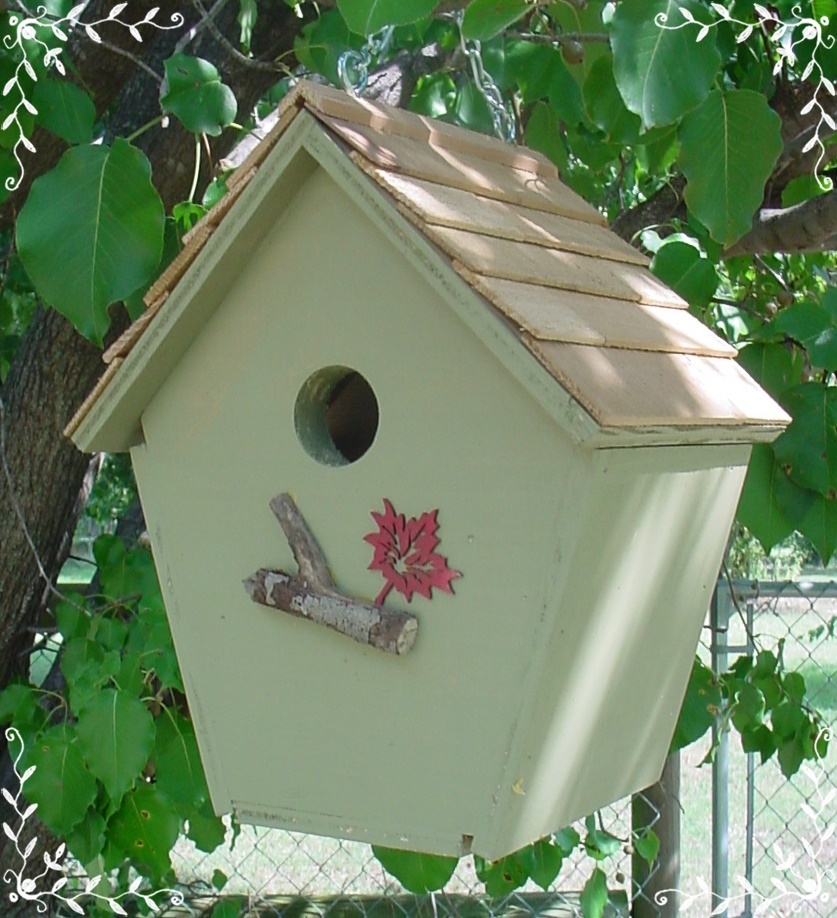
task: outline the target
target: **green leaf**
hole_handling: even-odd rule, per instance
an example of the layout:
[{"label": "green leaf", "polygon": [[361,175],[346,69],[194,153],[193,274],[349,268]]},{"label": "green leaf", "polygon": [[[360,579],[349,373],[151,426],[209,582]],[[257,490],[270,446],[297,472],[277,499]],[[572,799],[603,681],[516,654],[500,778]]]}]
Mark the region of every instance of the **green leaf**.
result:
[{"label": "green leaf", "polygon": [[243,897],[234,897],[230,898],[226,898],[220,901],[215,905],[211,914],[210,918],[239,918],[245,905],[247,900]]},{"label": "green leaf", "polygon": [[571,825],[560,830],[554,834],[555,843],[560,847],[565,857],[568,857],[581,842],[580,835]]},{"label": "green leaf", "polygon": [[[600,34],[604,31],[603,20],[603,12],[605,5],[601,0],[593,0],[583,3],[575,3],[559,0],[549,4],[548,12],[562,33],[593,33]],[[575,79],[581,84],[598,57],[608,52],[608,44],[601,42],[582,42],[583,54],[580,63],[568,65],[568,69]]]},{"label": "green leaf", "polygon": [[783,393],[782,405],[792,415],[793,421],[773,445],[777,459],[786,469],[791,479],[803,487],[811,489],[826,497],[833,496],[837,485],[837,407],[837,389],[809,381]]},{"label": "green leaf", "polygon": [[678,132],[675,125],[659,134],[655,131],[640,136],[638,140],[637,153],[638,161],[646,172],[652,174],[666,171],[672,166],[679,152]]},{"label": "green leaf", "polygon": [[610,37],[614,60],[614,72],[616,83],[628,109],[641,117],[644,127],[671,124],[701,103],[710,91],[722,61],[712,37],[696,43],[694,31],[689,27],[674,30],[659,28],[655,17],[667,17],[670,24],[679,24],[684,21],[680,10],[685,9],[699,22],[710,21],[707,9],[691,0],[622,0],[617,6],[610,25]]},{"label": "green leaf", "polygon": [[804,676],[799,672],[793,671],[785,674],[782,681],[783,687],[790,699],[801,705],[805,697],[806,687]]},{"label": "green leaf", "polygon": [[772,651],[767,650],[763,650],[758,653],[752,673],[754,679],[762,679],[772,677],[776,671],[778,664],[778,660],[776,656]]},{"label": "green leaf", "polygon": [[213,872],[211,880],[212,886],[215,890],[220,892],[226,885],[229,879],[229,877],[220,869],[216,868]]},{"label": "green leaf", "polygon": [[207,212],[207,208],[200,204],[194,202],[186,201],[175,205],[172,210],[172,217],[177,227],[178,231],[185,233],[191,230],[194,226]]},{"label": "green leaf", "polygon": [[745,753],[753,753],[758,752],[762,763],[768,760],[776,750],[774,736],[771,730],[765,724],[754,727],[747,727],[741,731],[742,748]]},{"label": "green leaf", "polygon": [[494,134],[494,126],[490,110],[483,95],[474,82],[468,79],[458,88],[450,114],[453,121],[472,130],[490,134]]},{"label": "green leaf", "polygon": [[93,553],[100,570],[101,590],[104,595],[114,600],[119,600],[132,596],[141,595],[144,602],[155,604],[160,591],[156,572],[150,552],[141,548],[126,550],[124,542],[119,537],[111,535],[102,535],[97,538],[93,546]]},{"label": "green leaf", "polygon": [[720,708],[722,701],[721,690],[717,683],[711,670],[696,657],[692,670],[670,749],[673,752],[694,742],[706,733],[714,723],[716,713]]},{"label": "green leaf", "polygon": [[169,716],[164,712],[156,721],[156,737],[153,759],[155,767],[155,778],[158,789],[171,800],[181,815],[186,816],[206,800],[208,792],[192,723],[174,712]]},{"label": "green leaf", "polygon": [[93,619],[90,631],[90,637],[96,641],[105,651],[119,651],[125,642],[129,629],[126,623],[112,614],[99,613]]},{"label": "green leaf", "polygon": [[747,727],[753,728],[761,724],[765,713],[765,699],[761,692],[755,685],[745,682],[737,694],[736,701],[732,714],[732,723],[740,733]]},{"label": "green leaf", "polygon": [[182,691],[183,687],[176,656],[167,619],[162,609],[151,610],[143,608],[129,637],[126,647],[126,653],[138,653],[142,654],[142,666],[148,672],[154,672],[162,688],[175,688]]},{"label": "green leaf", "polygon": [[738,361],[750,375],[772,395],[776,398],[793,386],[801,383],[804,364],[801,353],[798,348],[787,347],[782,344],[754,342],[739,349]]},{"label": "green leaf", "polygon": [[650,270],[692,305],[699,307],[706,307],[714,295],[719,282],[718,274],[711,262],[702,256],[700,251],[694,246],[684,242],[675,240],[671,242],[664,242],[654,256],[650,265]]},{"label": "green leaf", "polygon": [[781,771],[785,778],[789,778],[798,772],[804,759],[804,751],[800,740],[795,737],[784,742],[779,746],[777,755]]},{"label": "green leaf", "polygon": [[458,858],[425,854],[373,845],[371,851],[387,872],[396,878],[405,889],[418,895],[442,889],[452,876],[458,863]]},{"label": "green leaf", "polygon": [[806,720],[805,713],[799,704],[789,699],[785,699],[771,711],[771,722],[774,732],[781,738],[789,738],[794,736]]},{"label": "green leaf", "polygon": [[151,168],[146,156],[122,139],[116,139],[112,148],[101,145],[72,148],[65,153],[56,168],[35,180],[19,216],[16,227],[19,255],[39,294],[74,325],[81,334],[100,345],[109,325],[108,307],[150,279],[160,259],[163,237],[164,212],[162,203],[150,180]]},{"label": "green leaf", "polygon": [[521,40],[509,39],[504,42],[504,81],[500,88],[514,90],[515,86],[523,105],[528,105],[548,98],[552,113],[566,123],[572,125],[578,124],[584,117],[580,86],[570,73],[559,51],[552,46]]},{"label": "green leaf", "polygon": [[548,98],[550,106],[564,123],[573,126],[578,124],[584,119],[584,110],[580,86],[570,73],[560,56],[556,56],[551,69],[551,77],[548,92]]},{"label": "green leaf", "polygon": [[194,842],[197,848],[205,853],[212,853],[224,842],[226,835],[226,827],[222,819],[214,814],[210,800],[206,799],[199,809],[189,814],[187,837]]},{"label": "green leaf", "polygon": [[689,209],[707,228],[714,239],[729,246],[750,230],[753,215],[762,202],[765,184],[783,148],[780,118],[769,106],[764,96],[748,90],[713,91],[702,104],[683,118],[680,134],[681,150],[679,162],[687,181],[685,197]]},{"label": "green leaf", "polygon": [[660,844],[659,838],[653,830],[649,828],[641,834],[634,836],[633,845],[637,853],[645,860],[648,865],[649,869],[652,868],[659,852]]},{"label": "green leaf", "polygon": [[350,30],[361,35],[373,35],[389,25],[405,25],[414,23],[429,16],[437,5],[438,0],[338,0],[337,5]]},{"label": "green leaf", "polygon": [[585,821],[587,832],[584,842],[586,853],[596,860],[600,861],[618,852],[621,847],[621,843],[617,837],[606,831],[596,827],[595,817],[591,815],[587,817]]},{"label": "green leaf", "polygon": [[301,65],[311,71],[323,74],[331,82],[336,85],[341,84],[337,68],[339,56],[347,49],[356,47],[360,43],[360,39],[350,33],[345,21],[337,10],[326,10],[318,18],[304,26],[294,43],[294,52]]},{"label": "green leaf", "polygon": [[205,191],[201,202],[204,208],[208,211],[224,197],[229,190],[227,180],[230,174],[229,172],[225,172],[222,176],[217,176],[210,182]]},{"label": "green leaf", "polygon": [[32,102],[38,110],[37,121],[52,133],[72,144],[80,144],[89,143],[93,137],[93,129],[96,118],[95,106],[89,95],[74,84],[64,81],[40,80],[34,89]]},{"label": "green leaf", "polygon": [[809,508],[800,521],[797,527],[814,545],[825,565],[829,563],[837,547],[837,499],[824,497],[818,494],[814,494]]},{"label": "green leaf", "polygon": [[140,775],[147,762],[154,742],[155,728],[151,714],[138,698],[113,689],[105,689],[86,702],[79,714],[77,729],[80,750],[92,774],[101,780],[111,798],[117,802]]},{"label": "green leaf", "polygon": [[68,847],[73,856],[83,865],[87,865],[103,851],[106,839],[106,824],[102,815],[96,809],[89,809],[84,818],[72,831],[66,834],[65,839]]},{"label": "green leaf", "polygon": [[101,670],[104,654],[102,648],[96,642],[86,638],[73,638],[64,644],[60,659],[60,667],[68,685],[70,707],[73,713],[77,714],[87,701],[98,693],[103,680]]},{"label": "green leaf", "polygon": [[409,109],[413,112],[435,118],[444,118],[452,108],[456,97],[456,87],[450,76],[446,73],[435,73],[421,78],[418,83],[409,104]]},{"label": "green leaf", "polygon": [[119,809],[108,823],[108,834],[116,845],[139,866],[148,870],[153,881],[159,881],[171,870],[170,851],[177,840],[182,823],[168,800],[160,794],[153,784],[142,783],[125,796]]},{"label": "green leaf", "polygon": [[737,518],[759,541],[766,552],[791,534],[795,528],[801,528],[802,521],[809,510],[815,494],[791,481],[777,460],[771,446],[767,444],[754,444],[737,512]]},{"label": "green leaf", "polygon": [[537,102],[534,107],[526,125],[525,134],[525,141],[527,146],[544,154],[560,169],[564,169],[568,160],[568,154],[560,135],[558,120],[552,108],[544,102]]},{"label": "green leaf", "polygon": [[37,768],[26,783],[26,794],[31,801],[38,804],[38,816],[57,835],[64,836],[83,820],[97,797],[97,782],[87,769],[80,753],[73,728],[67,723],[45,731],[27,751],[27,765]]},{"label": "green leaf", "polygon": [[582,88],[582,93],[585,109],[591,122],[605,133],[607,139],[612,143],[631,144],[638,140],[641,124],[639,117],[627,109],[618,91],[613,72],[613,60],[610,55],[602,55],[594,63],[588,73]]},{"label": "green leaf", "polygon": [[83,637],[87,635],[91,620],[90,615],[85,613],[82,597],[75,595],[59,602],[55,609],[56,624],[65,643],[75,637]]},{"label": "green leaf", "polygon": [[462,24],[462,32],[465,38],[471,40],[487,41],[524,16],[532,8],[527,0],[472,0],[466,8]]},{"label": "green leaf", "polygon": [[822,305],[811,302],[798,302],[781,310],[768,326],[766,330],[782,332],[805,348],[813,366],[837,370],[837,325],[829,309]]},{"label": "green leaf", "polygon": [[598,866],[584,885],[580,898],[580,902],[583,918],[601,918],[608,901],[608,894],[605,874]]},{"label": "green leaf", "polygon": [[814,173],[807,173],[793,179],[783,187],[781,197],[781,204],[783,208],[787,208],[827,193],[827,189],[821,188]]},{"label": "green leaf", "polygon": [[535,842],[531,847],[532,854],[529,869],[529,877],[545,891],[554,881],[560,871],[563,861],[564,853],[561,847],[550,836]]},{"label": "green leaf", "polygon": [[234,121],[237,110],[237,102],[231,89],[223,83],[216,68],[208,61],[177,52],[164,62],[165,78],[161,88],[160,104],[164,111],[175,115],[189,131],[216,136],[228,125]]},{"label": "green leaf", "polygon": [[239,13],[237,19],[240,29],[240,43],[245,52],[249,52],[251,43],[253,30],[257,19],[258,12],[256,0],[239,0]]},{"label": "green leaf", "polygon": [[488,861],[478,856],[474,855],[474,864],[478,879],[484,884],[487,895],[495,898],[506,895],[524,884],[528,878],[527,849],[522,850],[494,861]]},{"label": "green leaf", "polygon": [[34,721],[38,710],[38,693],[31,685],[16,683],[7,685],[0,693],[0,725],[11,724],[20,730]]}]

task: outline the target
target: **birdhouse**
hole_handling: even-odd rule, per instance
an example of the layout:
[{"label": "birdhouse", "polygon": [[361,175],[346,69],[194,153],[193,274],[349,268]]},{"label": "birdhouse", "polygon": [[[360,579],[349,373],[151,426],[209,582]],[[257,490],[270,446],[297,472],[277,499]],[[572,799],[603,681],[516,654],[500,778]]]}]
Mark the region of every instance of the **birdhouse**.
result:
[{"label": "birdhouse", "polygon": [[286,97],[275,127],[232,177],[227,194],[192,231],[183,250],[147,294],[148,310],[106,354],[107,372],[71,425],[70,434],[83,451],[130,451],[212,799],[218,814],[234,810],[238,820],[443,854],[473,851],[493,860],[660,778],[753,443],[775,439],[789,418],[735,362],[735,350],[713,334],[648,270],[645,258],[610,232],[602,216],[560,182],[555,167],[539,153],[305,82]]}]

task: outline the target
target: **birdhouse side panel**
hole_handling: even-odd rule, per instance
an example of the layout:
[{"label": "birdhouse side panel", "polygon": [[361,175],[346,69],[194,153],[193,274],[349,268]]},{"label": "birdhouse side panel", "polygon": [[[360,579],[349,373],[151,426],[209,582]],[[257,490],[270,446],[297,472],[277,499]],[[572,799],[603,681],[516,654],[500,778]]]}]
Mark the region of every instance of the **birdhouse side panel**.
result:
[{"label": "birdhouse side panel", "polygon": [[[260,823],[457,854],[464,836],[484,835],[532,672],[529,663],[552,629],[545,615],[556,563],[554,533],[562,523],[571,532],[585,514],[592,472],[591,454],[574,447],[534,400],[459,319],[418,270],[321,170],[310,178],[240,270],[226,297],[142,415],[146,447],[136,468],[179,658],[186,676],[214,804]],[[295,572],[292,552],[268,505],[279,492],[290,492],[324,554],[338,590],[354,597],[413,612],[420,622],[416,645],[404,658],[383,653],[332,631],[251,601],[241,582],[260,567]],[[367,537],[381,532],[388,505],[408,529],[433,516],[432,550],[457,577],[425,594],[390,590]],[[367,445],[360,453],[341,433],[344,421]],[[370,417],[359,376],[374,395],[377,418]],[[403,553],[392,564],[419,567],[423,562]],[[498,335],[511,334],[498,319]]]},{"label": "birdhouse side panel", "polygon": [[504,813],[494,826],[495,834],[484,847],[490,857],[524,844],[658,780],[669,747],[746,470],[749,445],[602,450],[597,453],[594,494],[564,590],[549,598],[561,611],[550,639],[525,741],[517,745],[500,798]]}]

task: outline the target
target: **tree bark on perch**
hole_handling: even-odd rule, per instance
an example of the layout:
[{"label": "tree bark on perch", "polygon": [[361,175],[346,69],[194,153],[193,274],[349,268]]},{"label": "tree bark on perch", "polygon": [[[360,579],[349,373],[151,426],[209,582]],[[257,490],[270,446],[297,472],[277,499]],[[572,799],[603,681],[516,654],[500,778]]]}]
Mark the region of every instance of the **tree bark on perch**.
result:
[{"label": "tree bark on perch", "polygon": [[283,493],[271,499],[270,507],[280,524],[291,548],[299,571],[296,576],[277,570],[260,569],[242,582],[253,602],[284,611],[294,616],[307,619],[335,630],[356,641],[401,656],[412,649],[418,631],[418,621],[413,614],[388,609],[342,594],[337,590],[320,547],[290,495]]}]

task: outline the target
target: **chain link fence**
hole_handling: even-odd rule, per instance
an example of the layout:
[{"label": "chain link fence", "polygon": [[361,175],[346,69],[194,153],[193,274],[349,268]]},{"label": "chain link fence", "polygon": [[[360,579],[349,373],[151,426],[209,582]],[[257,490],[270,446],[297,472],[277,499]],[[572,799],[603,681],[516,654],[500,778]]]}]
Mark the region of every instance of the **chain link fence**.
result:
[{"label": "chain link fence", "polygon": [[[804,915],[834,916],[837,878],[837,840],[832,834],[837,826],[837,758],[831,750],[824,760],[806,763],[790,780],[783,777],[776,755],[762,763],[758,754],[745,754],[736,735],[724,738],[713,763],[713,890],[717,897],[732,898],[728,915],[751,918],[767,897],[772,917],[801,913],[793,905],[804,902]],[[826,725],[833,726],[837,720],[837,583],[809,581],[785,582],[737,582],[720,585],[713,634],[719,669],[739,654],[768,649],[782,660],[786,669],[798,671],[804,678],[810,703],[820,712]]]},{"label": "chain link fence", "polygon": [[[188,890],[187,907],[171,908],[165,915],[211,915],[218,898],[212,885],[224,882],[222,898],[236,903],[235,915],[264,916],[416,916],[421,915],[542,916],[565,918],[581,914],[580,894],[596,863],[578,850],[564,862],[554,885],[546,892],[531,882],[504,897],[490,898],[476,874],[473,857],[463,858],[443,891],[429,896],[410,895],[376,860],[369,845],[278,830],[243,826],[235,839],[229,830],[226,845],[211,855],[202,855],[189,840],[180,841],[172,860],[181,883]],[[619,854],[607,859],[608,887],[611,901],[604,914],[610,918],[630,915],[630,901],[642,892],[631,880],[631,800],[625,800],[601,811],[601,826],[624,842]],[[575,827],[583,839],[585,828],[582,822]]]},{"label": "chain link fence", "polygon": [[[835,914],[834,884],[837,879],[837,839],[829,827],[837,826],[837,762],[833,753],[820,763],[809,763],[788,781],[782,775],[775,756],[762,765],[758,756],[745,754],[736,735],[721,739],[712,764],[701,764],[709,748],[709,741],[683,751],[681,770],[681,836],[678,851],[666,850],[667,838],[662,838],[661,859],[679,858],[682,911],[703,916],[727,899],[727,918],[801,914],[826,917]],[[443,892],[427,896],[410,895],[380,865],[367,844],[244,826],[211,856],[203,854],[184,838],[175,850],[174,867],[187,895],[187,905],[170,908],[166,915],[212,915],[215,908],[230,908],[220,916],[416,916],[420,915],[549,916],[568,918],[581,915],[580,894],[597,864],[580,849],[565,861],[553,886],[546,892],[531,882],[505,897],[488,897],[471,857],[463,858]],[[721,671],[740,654],[768,648],[805,678],[810,699],[829,725],[837,718],[837,583],[756,583],[720,584],[714,618],[708,625],[700,653]],[[620,852],[600,865],[607,873],[610,900],[605,916],[668,915],[647,891],[658,867],[643,877],[632,877],[630,798],[603,810],[600,825],[622,841]],[[647,808],[649,827],[657,826],[659,810]],[[812,894],[814,885],[829,898]],[[585,825],[575,826],[583,839]]]}]

